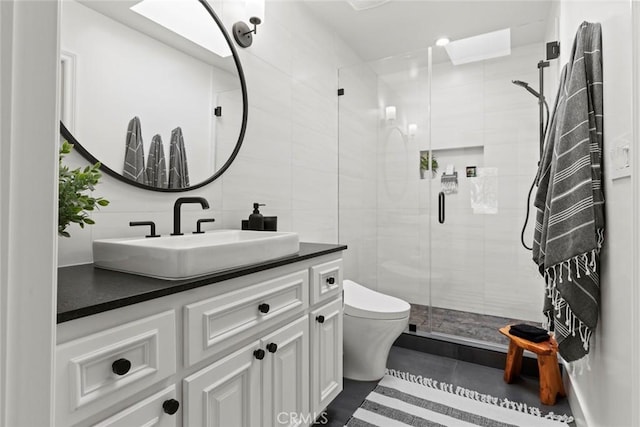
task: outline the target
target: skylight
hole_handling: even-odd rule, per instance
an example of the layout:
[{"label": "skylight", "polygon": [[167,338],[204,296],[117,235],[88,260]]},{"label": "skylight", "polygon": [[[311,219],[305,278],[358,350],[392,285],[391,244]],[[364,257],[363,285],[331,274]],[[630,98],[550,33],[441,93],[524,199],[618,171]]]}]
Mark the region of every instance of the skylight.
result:
[{"label": "skylight", "polygon": [[346,0],[351,5],[354,10],[359,11],[374,8],[382,5],[392,0]]},{"label": "skylight", "polygon": [[176,1],[160,0],[144,0],[131,7],[131,10],[160,25],[223,58],[231,55],[230,49],[226,41],[212,19],[197,1],[180,1],[176,7]]},{"label": "skylight", "polygon": [[509,55],[511,46],[510,39],[510,28],[492,32],[450,42],[445,48],[453,64],[458,65]]}]

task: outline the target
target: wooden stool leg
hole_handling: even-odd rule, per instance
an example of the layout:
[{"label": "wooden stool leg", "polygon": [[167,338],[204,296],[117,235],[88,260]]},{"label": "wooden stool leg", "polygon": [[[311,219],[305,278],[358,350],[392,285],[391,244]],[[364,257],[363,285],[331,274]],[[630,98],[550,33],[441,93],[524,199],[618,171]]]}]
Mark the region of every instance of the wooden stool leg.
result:
[{"label": "wooden stool leg", "polygon": [[518,346],[513,340],[510,340],[509,345],[506,361],[504,376],[504,381],[507,383],[511,383],[519,375],[521,370],[523,353],[523,349]]},{"label": "wooden stool leg", "polygon": [[565,392],[562,381],[556,354],[550,355],[538,355],[538,362],[540,381],[540,398],[542,403],[546,405],[555,405],[557,395],[565,396]]}]

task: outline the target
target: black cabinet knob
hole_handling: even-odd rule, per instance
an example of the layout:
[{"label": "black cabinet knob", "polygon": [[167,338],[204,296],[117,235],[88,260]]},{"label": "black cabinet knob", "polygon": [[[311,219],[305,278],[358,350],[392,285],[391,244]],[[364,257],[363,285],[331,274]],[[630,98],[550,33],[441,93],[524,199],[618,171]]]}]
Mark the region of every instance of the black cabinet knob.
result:
[{"label": "black cabinet knob", "polygon": [[326,318],[322,315],[320,315],[316,317],[316,321],[321,324],[324,323],[325,319]]},{"label": "black cabinet knob", "polygon": [[263,303],[259,305],[258,308],[261,313],[265,313],[265,314],[269,312],[270,308],[269,304]]},{"label": "black cabinet knob", "polygon": [[165,401],[164,401],[162,405],[162,407],[165,413],[171,415],[175,414],[178,410],[180,405],[178,401],[174,399],[169,399]]},{"label": "black cabinet knob", "polygon": [[335,282],[335,278],[333,277],[328,277],[326,280],[326,281],[329,285],[333,285]]},{"label": "black cabinet knob", "polygon": [[131,362],[126,359],[122,358],[117,360],[112,363],[112,371],[116,374],[120,376],[124,375],[130,371],[131,367]]},{"label": "black cabinet knob", "polygon": [[265,357],[265,351],[261,349],[257,349],[259,350],[255,350],[253,354],[256,359],[261,360]]},{"label": "black cabinet knob", "polygon": [[269,343],[266,347],[269,352],[271,353],[275,353],[277,351],[278,345],[275,343]]}]

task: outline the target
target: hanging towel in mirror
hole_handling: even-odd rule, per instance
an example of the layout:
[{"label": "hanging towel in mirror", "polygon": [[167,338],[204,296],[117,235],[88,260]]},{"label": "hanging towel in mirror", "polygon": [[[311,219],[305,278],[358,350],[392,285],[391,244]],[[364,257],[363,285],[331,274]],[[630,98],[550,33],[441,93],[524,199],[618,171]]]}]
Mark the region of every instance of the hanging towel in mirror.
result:
[{"label": "hanging towel in mirror", "polygon": [[170,151],[169,180],[168,184],[169,188],[184,188],[189,186],[189,180],[187,162],[183,136],[181,128],[177,127],[171,132]]},{"label": "hanging towel in mirror", "polygon": [[150,147],[147,162],[146,173],[147,185],[158,188],[167,188],[167,171],[162,140],[160,135],[157,134],[153,136]]},{"label": "hanging towel in mirror", "polygon": [[601,25],[583,22],[577,32],[569,61],[563,68],[554,110],[549,126],[550,131],[538,172],[538,189],[535,200],[537,212],[533,246],[533,258],[546,282],[544,310],[546,328],[554,330],[560,354],[565,361],[572,362],[581,359],[589,353],[589,340],[597,324],[600,298],[600,251],[605,238],[604,197],[602,180],[603,108],[603,91]]},{"label": "hanging towel in mirror", "polygon": [[144,152],[140,120],[137,116],[129,121],[126,139],[126,147],[123,172],[123,176],[133,181],[145,184],[146,182],[144,159]]}]

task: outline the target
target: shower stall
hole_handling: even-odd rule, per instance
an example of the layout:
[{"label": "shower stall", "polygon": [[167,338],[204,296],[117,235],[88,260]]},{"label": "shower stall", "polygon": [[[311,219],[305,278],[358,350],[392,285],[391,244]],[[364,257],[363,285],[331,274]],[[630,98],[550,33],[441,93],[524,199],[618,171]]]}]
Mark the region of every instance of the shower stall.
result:
[{"label": "shower stall", "polygon": [[[527,194],[536,173],[539,154],[538,101],[511,81],[537,82],[538,72],[536,65],[545,51],[544,42],[512,47],[510,55],[461,65],[452,65],[442,48],[434,47],[376,61],[357,64],[339,69],[339,241],[350,246],[344,257],[346,277],[378,291],[401,298],[411,303],[410,333],[444,336],[476,343],[503,344],[498,328],[510,322],[540,324],[544,283],[531,259],[531,253],[521,245],[520,236],[527,209]],[[530,245],[533,233],[531,219],[524,238]],[[555,94],[552,81],[545,91]]]}]

